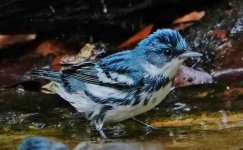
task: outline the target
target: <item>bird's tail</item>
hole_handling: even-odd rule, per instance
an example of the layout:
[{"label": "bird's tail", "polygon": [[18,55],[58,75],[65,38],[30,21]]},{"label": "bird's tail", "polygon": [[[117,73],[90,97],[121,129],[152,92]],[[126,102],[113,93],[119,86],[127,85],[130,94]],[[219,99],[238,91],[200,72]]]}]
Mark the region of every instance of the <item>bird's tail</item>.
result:
[{"label": "bird's tail", "polygon": [[30,77],[42,79],[44,79],[57,82],[61,82],[61,72],[57,71],[50,70],[44,69],[33,69],[30,73]]}]

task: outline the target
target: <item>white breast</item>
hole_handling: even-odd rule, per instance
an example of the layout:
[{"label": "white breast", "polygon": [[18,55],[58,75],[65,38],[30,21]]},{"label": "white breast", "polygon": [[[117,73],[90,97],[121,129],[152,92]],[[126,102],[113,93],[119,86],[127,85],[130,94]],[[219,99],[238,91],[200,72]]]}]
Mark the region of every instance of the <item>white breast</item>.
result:
[{"label": "white breast", "polygon": [[158,91],[152,94],[147,105],[144,106],[144,101],[148,94],[146,93],[142,93],[141,96],[141,100],[139,104],[134,106],[126,105],[121,106],[117,106],[112,110],[108,111],[106,116],[105,119],[106,122],[116,122],[124,120],[141,114],[146,112],[150,110],[159,104],[166,96],[169,92],[171,87],[172,82],[169,82],[165,87],[161,87]]}]

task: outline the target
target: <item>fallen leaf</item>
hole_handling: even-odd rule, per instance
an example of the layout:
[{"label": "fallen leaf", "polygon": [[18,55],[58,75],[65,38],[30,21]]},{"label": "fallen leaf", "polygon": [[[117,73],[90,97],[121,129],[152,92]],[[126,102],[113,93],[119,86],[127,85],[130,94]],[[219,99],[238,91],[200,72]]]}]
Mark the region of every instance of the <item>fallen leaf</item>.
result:
[{"label": "fallen leaf", "polygon": [[[89,59],[92,55],[92,51],[95,50],[95,46],[91,44],[86,44],[80,51],[76,56],[72,55],[65,54],[57,56],[52,63],[53,65],[52,69],[57,70],[63,69],[62,68],[62,66],[57,64],[68,63],[69,63],[73,64],[81,62]],[[56,93],[54,88],[53,87],[55,86],[55,82],[51,82],[47,84],[43,86],[42,86],[41,90],[43,93],[50,94],[54,94]]]},{"label": "fallen leaf", "polygon": [[62,55],[59,57],[57,57],[57,60],[54,60],[53,65],[58,64],[66,64],[70,63],[73,64],[85,61],[85,60],[89,60],[91,57],[93,53],[95,46],[91,44],[87,43],[89,44],[85,44],[85,45],[80,51],[77,55],[65,54],[67,55]]},{"label": "fallen leaf", "polygon": [[55,70],[60,70],[62,68],[61,65],[59,65],[62,61],[66,59],[71,57],[71,56],[67,54],[62,54],[64,55],[59,55],[55,57],[55,58],[52,62],[52,69]]},{"label": "fallen leaf", "polygon": [[228,97],[235,97],[241,95],[242,97],[243,93],[243,88],[233,88],[231,89],[230,87],[228,90],[227,88],[224,92],[224,95]]},{"label": "fallen leaf", "polygon": [[221,30],[218,29],[210,31],[209,30],[208,35],[215,37],[220,38],[222,39],[226,37],[228,32],[226,31],[228,30]]},{"label": "fallen leaf", "polygon": [[89,59],[92,55],[92,51],[94,50],[95,46],[91,44],[89,44],[89,43],[85,45],[80,51],[78,55],[74,58],[73,62],[76,63],[84,61]]},{"label": "fallen leaf", "polygon": [[194,11],[190,13],[183,16],[183,17],[176,19],[173,23],[173,24],[177,24],[187,22],[198,21],[202,19],[205,15],[205,11],[199,11],[201,12]]},{"label": "fallen leaf", "polygon": [[41,92],[42,92],[46,94],[55,94],[56,93],[54,88],[55,84],[55,82],[51,82],[41,87]]},{"label": "fallen leaf", "polygon": [[20,43],[33,40],[36,38],[36,34],[19,34],[17,35],[0,35],[0,48],[15,44],[16,43]]},{"label": "fallen leaf", "polygon": [[138,32],[127,40],[118,46],[119,49],[125,49],[130,48],[134,46],[140,41],[148,36],[151,32],[154,26],[155,25],[151,24],[147,26]]},{"label": "fallen leaf", "polygon": [[49,41],[45,41],[40,44],[36,49],[36,52],[44,56],[46,56],[52,54],[57,55],[55,56],[66,54],[69,50],[64,44],[58,41],[54,40],[47,40]]},{"label": "fallen leaf", "polygon": [[205,11],[199,11],[201,12],[194,11],[190,13],[185,15],[184,16],[177,19],[173,22],[173,27],[174,29],[180,31],[178,30],[183,30],[193,25],[195,21],[198,21],[202,19],[205,15]]}]

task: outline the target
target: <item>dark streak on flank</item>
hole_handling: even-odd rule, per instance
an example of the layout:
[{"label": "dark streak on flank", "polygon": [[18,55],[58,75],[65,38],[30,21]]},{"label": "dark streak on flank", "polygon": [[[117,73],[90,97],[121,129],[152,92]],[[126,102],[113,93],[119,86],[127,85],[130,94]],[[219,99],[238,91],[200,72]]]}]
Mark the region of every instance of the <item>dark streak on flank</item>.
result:
[{"label": "dark streak on flank", "polygon": [[101,104],[110,104],[125,105],[129,105],[131,101],[132,100],[127,98],[123,99],[117,98],[110,97],[112,98],[100,99],[100,98],[93,95],[89,92],[86,90],[84,92],[86,96],[87,96],[93,101],[96,103]]},{"label": "dark streak on flank", "polygon": [[[159,90],[160,90],[161,87],[165,87],[170,81],[170,79],[169,78],[162,75],[158,75],[154,77],[149,76],[144,79],[145,80],[144,82],[146,83],[143,89],[143,91],[148,92],[148,94],[150,94]],[[147,96],[145,100],[144,101],[143,105],[146,106],[148,103],[151,96]]]},{"label": "dark streak on flank", "polygon": [[[145,78],[144,85],[141,89],[137,89],[136,91],[132,91],[123,98],[114,98],[114,97],[102,99],[98,97],[95,96],[88,91],[86,90],[84,91],[85,95],[89,97],[90,99],[96,103],[101,104],[109,104],[126,105],[130,105],[134,106],[140,103],[141,99],[141,95],[140,97],[141,92],[148,92],[148,94],[150,94],[157,91],[162,87],[163,87],[169,83],[170,81],[168,77],[165,77],[160,75],[158,76],[152,77],[150,76]],[[145,106],[148,104],[150,97],[149,95],[145,100],[143,105]]]}]

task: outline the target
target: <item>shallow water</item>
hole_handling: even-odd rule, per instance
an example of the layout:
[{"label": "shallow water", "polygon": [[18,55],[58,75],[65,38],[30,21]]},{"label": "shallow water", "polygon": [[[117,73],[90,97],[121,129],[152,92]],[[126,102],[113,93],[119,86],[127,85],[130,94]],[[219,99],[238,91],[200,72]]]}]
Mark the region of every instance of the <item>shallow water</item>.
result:
[{"label": "shallow water", "polygon": [[242,95],[236,95],[228,97],[224,95],[226,89],[221,87],[208,85],[208,87],[202,86],[178,89],[169,95],[166,100],[156,108],[149,112],[137,117],[139,119],[160,129],[161,130],[152,130],[133,121],[129,120],[120,123],[110,124],[105,126],[104,130],[110,140],[103,141],[95,130],[84,117],[82,114],[76,112],[71,106],[56,95],[48,95],[37,92],[33,92],[11,89],[0,91],[0,149],[16,149],[21,140],[26,137],[32,135],[45,136],[62,142],[73,148],[80,142],[105,143],[115,142],[136,143],[157,145],[165,149],[239,149],[243,148],[243,115],[242,111],[243,101]]}]

